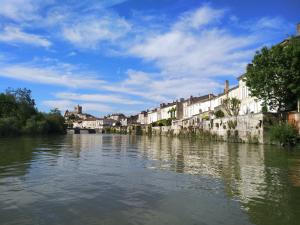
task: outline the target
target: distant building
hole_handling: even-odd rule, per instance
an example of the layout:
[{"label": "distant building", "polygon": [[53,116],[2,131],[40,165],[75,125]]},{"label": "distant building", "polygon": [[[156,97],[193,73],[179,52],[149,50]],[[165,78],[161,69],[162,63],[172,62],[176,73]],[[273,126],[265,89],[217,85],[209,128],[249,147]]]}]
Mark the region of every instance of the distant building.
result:
[{"label": "distant building", "polygon": [[115,113],[117,114],[113,114],[106,116],[106,118],[115,120],[121,122],[121,120],[125,119],[126,117],[124,114],[120,113]]},{"label": "distant building", "polygon": [[131,116],[121,120],[121,124],[122,126],[126,126],[131,125],[138,124],[138,115],[133,115],[135,116]]},{"label": "distant building", "polygon": [[82,127],[80,128],[95,129],[96,127],[96,123],[97,119],[95,118],[87,118],[82,121]]},{"label": "distant building", "polygon": [[83,120],[90,118],[95,118],[95,117],[89,114],[83,113],[82,112],[82,106],[78,105],[74,107],[74,111],[70,111],[66,110],[64,116],[65,120],[70,120],[74,121]]},{"label": "distant building", "polygon": [[118,121],[112,119],[106,118],[97,118],[96,121],[95,125],[95,129],[103,129],[107,127],[110,127],[115,126]]}]

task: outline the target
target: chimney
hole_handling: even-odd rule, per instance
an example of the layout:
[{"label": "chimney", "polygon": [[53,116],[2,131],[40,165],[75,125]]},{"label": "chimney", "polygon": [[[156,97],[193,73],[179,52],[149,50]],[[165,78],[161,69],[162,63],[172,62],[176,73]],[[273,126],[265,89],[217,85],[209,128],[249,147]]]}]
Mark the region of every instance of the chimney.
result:
[{"label": "chimney", "polygon": [[297,31],[296,36],[300,36],[300,23],[298,23],[297,26]]},{"label": "chimney", "polygon": [[226,79],[225,84],[224,94],[227,94],[229,91],[229,81],[227,80]]}]

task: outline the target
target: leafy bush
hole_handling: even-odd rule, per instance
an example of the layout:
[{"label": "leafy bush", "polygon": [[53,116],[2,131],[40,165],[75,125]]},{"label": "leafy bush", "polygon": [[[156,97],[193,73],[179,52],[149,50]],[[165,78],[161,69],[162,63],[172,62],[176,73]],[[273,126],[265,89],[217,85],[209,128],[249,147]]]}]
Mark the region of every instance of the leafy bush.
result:
[{"label": "leafy bush", "polygon": [[270,135],[271,141],[278,142],[282,145],[292,145],[296,143],[298,136],[297,130],[292,125],[285,123],[282,124],[274,125],[270,128]]},{"label": "leafy bush", "polygon": [[209,120],[209,115],[203,115],[202,118],[204,120]]},{"label": "leafy bush", "polygon": [[154,122],[150,125],[152,125],[152,127],[161,126],[171,126],[172,122],[172,119],[170,118],[168,119],[164,119]]},{"label": "leafy bush", "polygon": [[0,136],[10,136],[17,135],[21,133],[21,125],[17,119],[15,118],[17,117],[8,117],[4,118],[0,118]]},{"label": "leafy bush", "polygon": [[223,118],[225,115],[223,111],[221,110],[219,110],[214,113],[214,114],[216,117],[217,118]]}]

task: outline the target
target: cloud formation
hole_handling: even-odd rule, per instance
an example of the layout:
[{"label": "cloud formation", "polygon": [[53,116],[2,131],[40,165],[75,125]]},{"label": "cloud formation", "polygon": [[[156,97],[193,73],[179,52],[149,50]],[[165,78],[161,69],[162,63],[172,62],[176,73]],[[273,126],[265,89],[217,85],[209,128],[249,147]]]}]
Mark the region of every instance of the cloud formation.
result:
[{"label": "cloud formation", "polygon": [[123,19],[106,16],[107,17],[88,17],[66,25],[62,29],[62,33],[64,38],[76,46],[86,48],[95,48],[102,42],[108,41],[112,42],[125,35],[130,29],[130,24]]},{"label": "cloud formation", "polygon": [[39,46],[47,48],[51,46],[51,42],[45,38],[39,35],[38,35],[27,33],[23,31],[18,27],[11,26],[7,26],[0,30],[0,42],[12,43],[16,44],[15,43],[29,44],[35,46]]},{"label": "cloud formation", "polygon": [[28,64],[15,64],[13,65],[2,65],[0,68],[0,76],[9,78],[31,82],[35,83],[55,85],[63,86],[73,88],[82,88],[80,89],[89,88],[94,88],[106,82],[99,79],[87,76],[86,74],[77,73],[69,70],[61,66],[49,67],[40,66]]},{"label": "cloud formation", "polygon": [[[88,109],[100,112],[105,112],[116,109],[111,104],[120,106],[119,110],[130,111],[134,112],[162,102],[166,102],[193,95],[216,93],[222,89],[224,79],[234,78],[244,72],[246,64],[249,63],[256,50],[265,44],[272,43],[274,34],[282,33],[282,27],[289,29],[290,25],[282,17],[263,17],[248,21],[242,21],[229,10],[222,8],[215,8],[208,4],[199,7],[182,13],[169,19],[167,15],[157,15],[152,12],[148,14],[144,12],[131,12],[125,18],[112,8],[126,0],[102,1],[94,1],[90,0],[74,1],[70,4],[53,0],[0,0],[0,40],[1,44],[34,46],[41,51],[46,50],[48,59],[41,60],[41,52],[26,61],[15,56],[17,59],[7,60],[4,54],[0,58],[0,76],[13,79],[71,89],[57,91],[53,98],[44,102],[47,106],[63,108],[79,101],[85,104]],[[109,65],[109,58],[114,62],[109,70],[100,68],[97,64],[105,57]],[[93,64],[83,57],[90,53],[89,57],[93,57]],[[123,67],[119,72],[112,72],[117,71],[117,67]],[[57,59],[53,59],[55,54],[59,55]]]}]

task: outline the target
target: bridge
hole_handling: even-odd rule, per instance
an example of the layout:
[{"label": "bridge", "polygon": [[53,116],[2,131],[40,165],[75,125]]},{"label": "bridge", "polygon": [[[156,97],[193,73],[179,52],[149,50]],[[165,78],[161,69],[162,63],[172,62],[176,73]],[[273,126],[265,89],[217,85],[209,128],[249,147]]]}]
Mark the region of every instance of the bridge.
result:
[{"label": "bridge", "polygon": [[96,129],[82,128],[67,128],[67,133],[70,134],[94,134],[96,133]]}]

